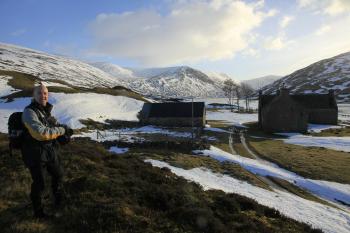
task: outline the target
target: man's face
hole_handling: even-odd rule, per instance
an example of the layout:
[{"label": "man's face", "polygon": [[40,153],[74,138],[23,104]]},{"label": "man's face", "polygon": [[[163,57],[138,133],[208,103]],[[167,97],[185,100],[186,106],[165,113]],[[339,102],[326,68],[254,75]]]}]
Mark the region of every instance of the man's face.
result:
[{"label": "man's face", "polygon": [[47,106],[46,105],[48,101],[48,89],[45,87],[38,87],[35,92],[34,98],[36,102],[43,106]]}]

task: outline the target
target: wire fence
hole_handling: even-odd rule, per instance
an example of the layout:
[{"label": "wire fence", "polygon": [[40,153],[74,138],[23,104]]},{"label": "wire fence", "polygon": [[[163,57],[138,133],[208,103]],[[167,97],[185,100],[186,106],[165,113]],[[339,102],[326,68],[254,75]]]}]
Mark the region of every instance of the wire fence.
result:
[{"label": "wire fence", "polygon": [[343,114],[342,113],[338,114],[338,115],[344,118],[349,118],[350,120],[350,114]]},{"label": "wire fence", "polygon": [[135,132],[125,131],[126,130],[109,129],[108,131],[106,130],[98,130],[97,128],[96,133],[96,138],[99,139],[107,139],[109,137],[117,137],[117,139],[118,141],[122,139],[122,136],[131,136],[135,135]]}]

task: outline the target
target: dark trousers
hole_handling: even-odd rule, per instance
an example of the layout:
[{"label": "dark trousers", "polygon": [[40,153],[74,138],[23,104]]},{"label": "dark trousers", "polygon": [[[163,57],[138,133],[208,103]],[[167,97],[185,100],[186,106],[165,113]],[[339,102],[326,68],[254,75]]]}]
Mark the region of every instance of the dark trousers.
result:
[{"label": "dark trousers", "polygon": [[58,206],[61,204],[62,198],[62,185],[63,171],[59,161],[57,160],[46,162],[42,162],[29,167],[30,173],[31,173],[32,181],[30,197],[33,205],[34,211],[36,213],[42,212],[43,208],[42,207],[42,195],[45,188],[45,179],[46,171],[51,177],[52,190],[55,200],[55,205]]}]

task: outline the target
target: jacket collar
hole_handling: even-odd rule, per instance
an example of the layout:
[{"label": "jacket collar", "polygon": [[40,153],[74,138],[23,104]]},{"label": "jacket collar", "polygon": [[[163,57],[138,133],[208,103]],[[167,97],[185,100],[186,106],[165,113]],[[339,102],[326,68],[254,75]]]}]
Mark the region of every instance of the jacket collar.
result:
[{"label": "jacket collar", "polygon": [[46,105],[47,106],[43,106],[38,103],[33,99],[32,100],[32,101],[30,105],[38,109],[43,112],[44,112],[48,115],[51,115],[51,110],[52,112],[53,105],[48,102]]}]

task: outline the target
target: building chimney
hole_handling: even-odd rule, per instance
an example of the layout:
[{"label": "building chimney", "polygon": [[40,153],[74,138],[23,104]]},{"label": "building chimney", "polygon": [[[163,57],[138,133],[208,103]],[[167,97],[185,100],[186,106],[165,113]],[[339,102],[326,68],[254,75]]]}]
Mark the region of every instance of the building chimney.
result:
[{"label": "building chimney", "polygon": [[286,88],[284,87],[279,90],[279,94],[280,96],[284,96],[289,95],[289,90]]}]

